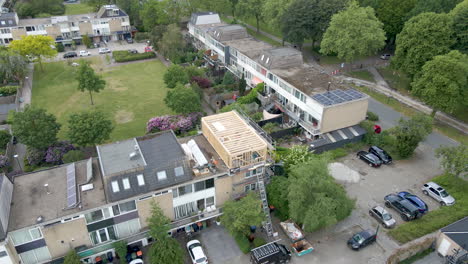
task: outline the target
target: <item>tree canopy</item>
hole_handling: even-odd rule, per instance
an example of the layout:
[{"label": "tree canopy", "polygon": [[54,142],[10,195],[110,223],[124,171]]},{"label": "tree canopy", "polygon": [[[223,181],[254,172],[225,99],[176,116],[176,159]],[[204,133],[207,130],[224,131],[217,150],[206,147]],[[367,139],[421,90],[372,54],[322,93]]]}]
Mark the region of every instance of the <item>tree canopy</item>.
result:
[{"label": "tree canopy", "polygon": [[24,58],[20,55],[14,52],[5,50],[0,50],[0,76],[4,79],[1,81],[5,82],[12,81],[22,81],[27,74],[28,70],[27,65],[28,64]]},{"label": "tree canopy", "polygon": [[404,25],[407,20],[408,13],[413,9],[415,5],[417,0],[407,0],[403,1],[399,0],[383,0],[379,2],[379,6],[376,10],[376,14],[378,19],[383,23],[383,28],[387,35],[387,39],[392,42],[394,42],[397,34],[400,33]]},{"label": "tree canopy", "polygon": [[86,111],[84,112],[71,114],[68,123],[68,135],[72,143],[81,146],[93,146],[97,144],[101,144],[110,138],[110,135],[114,127],[111,120],[101,111]]},{"label": "tree canopy", "polygon": [[375,16],[374,10],[370,7],[359,7],[356,1],[352,1],[346,9],[332,16],[330,23],[322,39],[320,52],[325,54],[336,53],[339,58],[350,62],[360,56],[371,55],[385,46],[385,33],[382,28],[383,24]]},{"label": "tree canopy", "polygon": [[189,81],[188,75],[187,73],[182,66],[175,64],[170,65],[164,74],[163,79],[165,83],[168,88],[172,88],[176,87],[177,83],[178,84],[186,85]]},{"label": "tree canopy", "polygon": [[165,57],[170,59],[174,63],[178,63],[185,47],[186,47],[186,43],[182,35],[180,28],[175,24],[170,24],[167,28],[166,32],[164,32],[161,39],[158,43],[158,48],[159,46],[160,51]]},{"label": "tree canopy", "polygon": [[413,9],[409,12],[408,17],[409,18],[416,16],[422,13],[428,12],[441,13],[447,13],[451,10],[459,3],[464,0],[418,0]]},{"label": "tree canopy", "polygon": [[287,177],[283,176],[274,176],[271,181],[267,186],[267,190],[268,200],[269,204],[275,206],[275,215],[283,221],[289,219],[289,204],[288,197],[289,181]]},{"label": "tree canopy", "polygon": [[199,112],[201,109],[201,103],[199,94],[190,87],[187,87],[181,84],[177,84],[177,86],[173,89],[168,91],[164,101],[168,107],[172,109],[175,113],[184,114],[195,112]]},{"label": "tree canopy", "polygon": [[18,16],[22,18],[27,17],[40,17],[40,14],[48,13],[50,18],[51,15],[60,15],[64,14],[65,10],[64,4],[62,0],[36,0],[32,1],[24,0],[19,0],[15,1],[11,1],[15,4],[15,10],[18,14]]},{"label": "tree canopy", "polygon": [[10,43],[10,47],[13,51],[17,51],[20,55],[24,56],[28,55],[30,58],[34,58],[38,61],[40,65],[42,70],[43,70],[42,62],[42,58],[52,58],[56,56],[57,52],[55,48],[55,42],[52,37],[48,36],[36,35],[27,35],[29,36],[24,36],[19,40],[14,40]]},{"label": "tree canopy", "polygon": [[455,50],[445,55],[436,56],[430,61],[426,62],[421,71],[415,78],[412,84],[412,93],[420,98],[429,105],[433,107],[433,115],[437,110],[441,110],[445,112],[452,113],[463,106],[468,106],[468,55],[459,52]]},{"label": "tree canopy", "polygon": [[411,156],[421,141],[423,141],[432,131],[432,123],[433,121],[431,117],[422,114],[418,114],[407,120],[402,118],[399,121],[398,125],[392,129],[391,133],[395,136],[395,148],[401,158],[407,158]]},{"label": "tree canopy", "polygon": [[277,28],[282,27],[282,20],[284,12],[288,9],[289,5],[294,1],[292,0],[266,0],[263,6],[262,15],[263,19],[264,17],[265,22],[273,28]]},{"label": "tree canopy", "polygon": [[94,104],[92,94],[93,92],[98,93],[105,88],[106,83],[101,76],[97,75],[92,67],[85,61],[81,60],[78,72],[77,81],[78,79],[78,89],[82,92],[88,91],[90,96],[91,104],[92,105]]},{"label": "tree canopy", "polygon": [[250,234],[250,226],[260,226],[265,218],[263,211],[262,212],[261,202],[257,194],[253,192],[249,192],[247,195],[238,201],[231,200],[226,202],[223,207],[223,214],[221,217],[221,221],[225,227],[229,230],[231,234],[236,234],[238,233],[246,235],[246,236]]},{"label": "tree canopy", "polygon": [[305,163],[299,164],[292,168],[289,174],[289,184],[288,191],[289,213],[291,218],[297,222],[303,224],[305,231],[311,232],[324,227],[330,226],[347,217],[351,212],[354,206],[354,201],[348,198],[343,187],[335,182],[329,173],[327,165],[327,160],[317,157],[315,157]]},{"label": "tree canopy", "polygon": [[38,149],[43,149],[51,145],[57,141],[57,134],[60,129],[60,124],[57,123],[54,115],[46,113],[44,109],[30,107],[29,105],[25,107],[24,112],[14,112],[12,120],[12,126],[13,134],[23,143],[28,146]]},{"label": "tree canopy", "polygon": [[292,168],[299,164],[307,162],[312,158],[312,153],[308,150],[308,146],[304,145],[293,145],[282,157],[282,159],[284,163],[285,170],[288,171]]},{"label": "tree canopy", "polygon": [[72,250],[68,252],[64,259],[64,264],[81,264],[80,258],[76,252],[75,250]]},{"label": "tree canopy", "polygon": [[396,39],[396,48],[395,55],[391,62],[396,67],[412,76],[418,73],[424,64],[435,56],[448,53],[450,51],[450,47],[454,44],[453,31],[451,19],[448,14],[422,13],[406,22],[401,32]]},{"label": "tree canopy", "polygon": [[168,16],[164,9],[164,5],[162,1],[156,0],[149,0],[145,1],[140,11],[140,16],[143,25],[146,31],[152,30],[156,25],[163,24],[168,24],[169,20]]},{"label": "tree canopy", "polygon": [[454,48],[457,49],[466,54],[468,53],[468,0],[464,0],[464,1],[458,4],[450,13],[453,19],[453,26],[456,38],[456,42]]},{"label": "tree canopy", "polygon": [[260,31],[259,27],[259,23],[262,18],[262,14],[263,6],[266,0],[238,0],[238,2],[236,6],[237,12],[238,12],[243,15],[241,16],[250,17],[254,17],[256,21],[256,25],[257,31],[258,33]]},{"label": "tree canopy", "polygon": [[458,177],[459,176],[465,177],[468,176],[468,147],[462,144],[455,147],[443,147],[436,149],[435,153],[437,158],[441,158],[440,164],[446,173],[452,174]]}]

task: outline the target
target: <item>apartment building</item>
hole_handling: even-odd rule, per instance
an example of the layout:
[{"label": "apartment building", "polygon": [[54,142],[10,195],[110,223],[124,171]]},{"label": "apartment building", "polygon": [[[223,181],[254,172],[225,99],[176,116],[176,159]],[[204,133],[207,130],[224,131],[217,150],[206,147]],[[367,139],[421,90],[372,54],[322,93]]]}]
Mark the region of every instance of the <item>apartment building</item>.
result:
[{"label": "apartment building", "polygon": [[115,254],[112,244],[116,241],[123,240],[132,245],[144,246],[153,242],[148,233],[148,221],[152,203],[156,202],[171,220],[171,230],[174,234],[187,232],[201,227],[208,228],[216,217],[222,214],[222,206],[227,200],[236,199],[257,188],[257,177],[266,173],[268,142],[235,111],[202,118],[202,134],[185,138],[177,138],[172,130],[97,146],[98,158],[85,160],[15,177],[13,184],[4,177],[0,177],[0,252],[0,263],[61,263],[63,256],[71,250],[75,249],[84,263],[94,263],[97,256],[104,258],[109,252]]},{"label": "apartment building", "polygon": [[218,69],[227,69],[240,78],[243,73],[249,86],[253,87],[262,81],[265,85],[265,89],[259,99],[265,108],[274,106],[282,112],[288,118],[288,122],[293,122],[304,128],[306,137],[317,140],[315,144],[333,143],[339,141],[362,136],[364,132],[357,124],[365,119],[368,106],[368,96],[338,82],[334,78],[323,72],[316,67],[303,62],[302,52],[289,47],[274,47],[269,44],[252,38],[242,26],[222,23],[217,13],[211,12],[193,13],[187,27],[195,48],[206,50],[205,58],[209,66]]},{"label": "apartment building", "polygon": [[0,45],[8,45],[11,41],[19,39],[23,36],[28,35],[42,35],[52,37],[56,42],[60,42],[66,45],[71,45],[74,41],[78,46],[82,41],[82,37],[85,35],[89,36],[93,42],[120,40],[127,38],[131,36],[131,29],[129,17],[122,9],[115,5],[104,5],[96,13],[62,16],[55,16],[47,18],[19,19],[16,13],[0,13]]}]

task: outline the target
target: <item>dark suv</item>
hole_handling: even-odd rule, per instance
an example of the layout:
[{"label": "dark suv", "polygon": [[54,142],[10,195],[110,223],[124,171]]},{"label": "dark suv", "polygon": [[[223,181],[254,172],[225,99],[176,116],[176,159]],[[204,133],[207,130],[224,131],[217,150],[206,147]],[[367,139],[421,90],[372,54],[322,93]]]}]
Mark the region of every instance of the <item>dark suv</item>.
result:
[{"label": "dark suv", "polygon": [[390,208],[391,207],[396,210],[404,221],[408,221],[416,219],[421,217],[422,215],[419,211],[417,207],[413,205],[410,201],[395,194],[390,194],[384,197],[385,203],[386,206]]},{"label": "dark suv", "polygon": [[64,54],[63,57],[64,58],[71,58],[76,57],[78,56],[76,52],[68,52]]},{"label": "dark suv", "polygon": [[384,150],[377,146],[371,146],[369,149],[369,153],[373,154],[379,158],[384,164],[388,164],[392,163],[392,157]]},{"label": "dark suv", "polygon": [[380,167],[380,166],[382,163],[382,161],[375,155],[371,153],[369,153],[365,151],[360,151],[357,153],[357,157],[367,163],[369,166],[374,167]]}]

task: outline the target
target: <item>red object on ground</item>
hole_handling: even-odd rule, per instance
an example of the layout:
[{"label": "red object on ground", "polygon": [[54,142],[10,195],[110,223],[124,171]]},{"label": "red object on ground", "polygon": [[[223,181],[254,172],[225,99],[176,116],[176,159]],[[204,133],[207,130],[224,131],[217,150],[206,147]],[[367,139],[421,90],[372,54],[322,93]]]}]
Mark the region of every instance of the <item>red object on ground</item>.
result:
[{"label": "red object on ground", "polygon": [[380,134],[381,132],[381,127],[378,125],[374,125],[374,131],[376,134]]},{"label": "red object on ground", "polygon": [[137,257],[141,257],[143,254],[141,250],[136,252]]}]

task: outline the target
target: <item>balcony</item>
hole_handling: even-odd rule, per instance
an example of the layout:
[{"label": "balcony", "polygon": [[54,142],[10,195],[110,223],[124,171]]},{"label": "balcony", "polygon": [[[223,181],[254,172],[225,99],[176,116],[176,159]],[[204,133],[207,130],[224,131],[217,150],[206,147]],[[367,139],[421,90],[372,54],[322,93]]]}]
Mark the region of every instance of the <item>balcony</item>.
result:
[{"label": "balcony", "polygon": [[178,219],[175,221],[171,222],[171,230],[176,229],[198,222],[206,220],[211,218],[216,217],[222,214],[222,208],[216,208],[215,210],[208,212],[204,212],[191,216],[182,219]]}]

